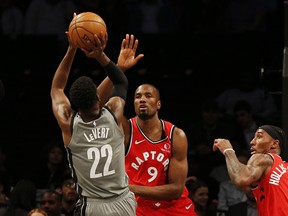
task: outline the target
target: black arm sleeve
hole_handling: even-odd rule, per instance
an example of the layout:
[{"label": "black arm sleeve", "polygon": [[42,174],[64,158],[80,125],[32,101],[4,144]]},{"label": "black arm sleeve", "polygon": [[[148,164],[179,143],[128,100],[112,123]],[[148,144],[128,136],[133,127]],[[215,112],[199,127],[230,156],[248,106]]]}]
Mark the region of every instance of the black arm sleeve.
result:
[{"label": "black arm sleeve", "polygon": [[110,98],[111,97],[116,96],[118,96],[126,100],[128,87],[128,80],[126,76],[122,70],[116,66],[114,62],[110,60],[109,64],[108,65],[104,67],[104,69],[106,72],[108,77],[109,77],[113,84],[113,87]]}]

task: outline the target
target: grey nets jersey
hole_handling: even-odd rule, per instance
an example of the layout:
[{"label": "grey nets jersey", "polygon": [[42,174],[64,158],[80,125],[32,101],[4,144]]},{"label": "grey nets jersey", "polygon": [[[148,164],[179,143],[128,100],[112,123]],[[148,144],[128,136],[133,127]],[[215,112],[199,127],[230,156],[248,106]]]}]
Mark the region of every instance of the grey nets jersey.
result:
[{"label": "grey nets jersey", "polygon": [[122,194],[122,193],[128,189],[128,178],[125,171],[125,156],[124,137],[122,132],[118,126],[115,117],[107,108],[103,107],[101,115],[98,119],[85,123],[77,113],[74,118],[72,138],[70,143],[67,147],[68,158],[71,170],[76,182],[76,188],[79,194],[91,198],[107,198]]}]

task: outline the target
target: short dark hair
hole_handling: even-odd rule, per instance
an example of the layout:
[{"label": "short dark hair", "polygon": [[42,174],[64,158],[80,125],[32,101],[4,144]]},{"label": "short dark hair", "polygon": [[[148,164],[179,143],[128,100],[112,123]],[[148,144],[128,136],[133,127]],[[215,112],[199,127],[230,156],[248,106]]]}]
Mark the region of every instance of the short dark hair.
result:
[{"label": "short dark hair", "polygon": [[72,173],[70,169],[66,169],[61,176],[57,182],[56,186],[58,187],[62,187],[65,182],[66,181],[70,179],[71,179],[75,180],[74,179],[72,175]]},{"label": "short dark hair", "polygon": [[186,181],[186,184],[185,184],[188,190],[190,195],[194,195],[199,188],[202,187],[208,187],[207,183],[199,179],[188,179],[190,180]]},{"label": "short dark hair", "polygon": [[97,92],[97,87],[93,80],[89,77],[85,76],[82,76],[75,80],[70,89],[69,93],[69,97],[72,107],[76,109],[87,109],[91,107],[95,104],[95,102],[99,100]]},{"label": "short dark hair", "polygon": [[42,200],[45,194],[54,194],[57,202],[60,202],[62,197],[61,198],[61,194],[55,190],[51,189],[47,189],[49,190],[45,190],[41,195],[41,197],[39,203],[40,205],[43,204]]}]

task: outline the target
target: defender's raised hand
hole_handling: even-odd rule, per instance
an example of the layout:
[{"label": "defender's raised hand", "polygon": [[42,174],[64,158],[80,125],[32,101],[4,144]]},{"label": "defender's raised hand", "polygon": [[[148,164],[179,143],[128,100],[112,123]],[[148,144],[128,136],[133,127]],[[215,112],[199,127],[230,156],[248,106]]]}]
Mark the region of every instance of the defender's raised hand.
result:
[{"label": "defender's raised hand", "polygon": [[118,61],[117,63],[118,67],[125,71],[136,65],[139,60],[143,57],[144,57],[144,54],[140,54],[135,57],[139,41],[137,40],[139,39],[135,39],[133,33],[132,35],[126,34],[126,37],[122,40],[121,49],[118,57]]}]

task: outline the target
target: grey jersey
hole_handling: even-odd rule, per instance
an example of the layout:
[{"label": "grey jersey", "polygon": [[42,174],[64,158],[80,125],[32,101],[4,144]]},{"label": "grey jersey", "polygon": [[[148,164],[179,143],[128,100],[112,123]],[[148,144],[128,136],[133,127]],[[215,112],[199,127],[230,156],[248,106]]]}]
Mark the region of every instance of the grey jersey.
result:
[{"label": "grey jersey", "polygon": [[103,107],[101,115],[98,119],[85,123],[77,113],[74,118],[72,138],[69,145],[67,146],[68,158],[74,176],[77,184],[76,188],[79,194],[92,198],[109,198],[121,194],[128,189],[128,177],[125,171],[125,157],[124,136],[118,125],[114,116],[107,108]]}]

